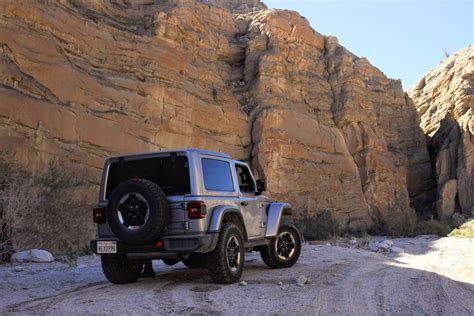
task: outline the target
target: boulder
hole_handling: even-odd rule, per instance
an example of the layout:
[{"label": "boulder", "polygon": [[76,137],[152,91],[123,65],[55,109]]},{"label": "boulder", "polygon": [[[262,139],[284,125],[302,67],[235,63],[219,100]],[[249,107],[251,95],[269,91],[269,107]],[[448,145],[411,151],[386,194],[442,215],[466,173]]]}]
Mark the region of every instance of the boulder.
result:
[{"label": "boulder", "polygon": [[37,249],[34,249],[30,250],[17,252],[11,256],[11,262],[26,262],[45,263],[51,262],[55,261],[53,255],[49,252],[45,250]]},{"label": "boulder", "polygon": [[371,242],[369,246],[371,250],[371,251],[379,253],[388,254],[392,251],[393,243],[393,241],[389,240],[384,240],[380,241],[377,241]]}]

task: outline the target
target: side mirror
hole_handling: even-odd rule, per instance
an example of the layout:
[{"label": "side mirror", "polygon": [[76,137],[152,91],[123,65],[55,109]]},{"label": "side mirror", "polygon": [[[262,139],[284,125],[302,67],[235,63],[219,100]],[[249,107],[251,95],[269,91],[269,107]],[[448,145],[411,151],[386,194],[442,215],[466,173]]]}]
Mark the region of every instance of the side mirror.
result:
[{"label": "side mirror", "polygon": [[257,179],[256,182],[257,189],[257,193],[260,194],[265,191],[266,191],[266,180],[264,179]]}]

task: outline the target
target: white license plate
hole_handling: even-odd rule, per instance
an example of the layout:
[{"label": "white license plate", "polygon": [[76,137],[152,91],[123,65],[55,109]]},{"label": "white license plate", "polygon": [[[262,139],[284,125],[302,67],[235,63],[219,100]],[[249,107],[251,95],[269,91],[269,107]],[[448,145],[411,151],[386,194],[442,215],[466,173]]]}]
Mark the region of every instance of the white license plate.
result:
[{"label": "white license plate", "polygon": [[100,254],[113,254],[117,253],[117,242],[115,241],[98,241],[97,244],[97,253]]}]

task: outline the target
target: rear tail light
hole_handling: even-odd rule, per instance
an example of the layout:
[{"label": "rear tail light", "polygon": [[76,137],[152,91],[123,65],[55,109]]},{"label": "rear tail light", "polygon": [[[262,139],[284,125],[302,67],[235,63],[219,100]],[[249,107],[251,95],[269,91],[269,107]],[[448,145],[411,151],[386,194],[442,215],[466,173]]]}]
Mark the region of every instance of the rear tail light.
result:
[{"label": "rear tail light", "polygon": [[163,241],[162,240],[158,240],[155,245],[156,245],[157,248],[162,249],[164,245]]},{"label": "rear tail light", "polygon": [[201,201],[194,201],[192,202],[188,202],[187,205],[188,217],[191,219],[200,219],[205,218],[207,211],[207,210],[205,202]]},{"label": "rear tail light", "polygon": [[93,211],[93,222],[99,224],[101,224],[106,223],[106,219],[105,208],[94,208]]}]

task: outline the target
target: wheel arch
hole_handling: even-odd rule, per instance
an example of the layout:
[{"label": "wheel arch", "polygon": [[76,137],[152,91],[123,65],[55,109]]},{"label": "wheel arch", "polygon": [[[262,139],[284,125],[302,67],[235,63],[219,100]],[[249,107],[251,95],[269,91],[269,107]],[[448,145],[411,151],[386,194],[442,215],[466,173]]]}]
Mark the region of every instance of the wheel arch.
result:
[{"label": "wheel arch", "polygon": [[222,206],[218,206],[214,208],[211,219],[209,227],[209,233],[216,233],[220,232],[221,227],[223,223],[233,223],[237,225],[241,228],[244,235],[245,240],[248,240],[248,237],[244,221],[239,209],[234,206],[228,206],[224,205]]},{"label": "wheel arch", "polygon": [[277,235],[281,220],[283,215],[291,215],[291,205],[287,203],[272,203],[268,206],[267,223],[265,237],[273,237]]}]

